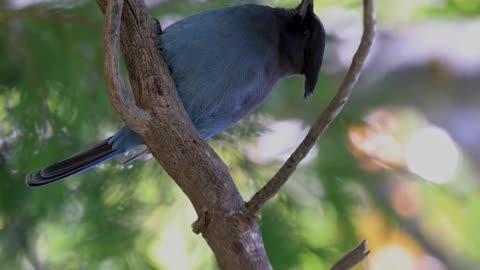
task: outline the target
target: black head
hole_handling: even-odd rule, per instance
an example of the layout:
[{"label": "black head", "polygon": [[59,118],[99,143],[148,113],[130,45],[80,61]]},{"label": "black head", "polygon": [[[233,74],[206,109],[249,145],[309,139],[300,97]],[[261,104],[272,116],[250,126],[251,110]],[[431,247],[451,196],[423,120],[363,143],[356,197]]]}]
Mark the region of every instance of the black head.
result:
[{"label": "black head", "polygon": [[323,58],[325,43],[325,32],[322,24],[313,11],[313,0],[302,0],[301,4],[295,9],[289,11],[286,27],[286,38],[284,39],[289,41],[284,43],[283,51],[295,73],[304,75],[305,79],[304,94],[305,98],[309,97],[312,95],[317,82],[318,75],[321,68]]},{"label": "black head", "polygon": [[325,32],[322,24],[313,11],[313,0],[302,0],[301,4],[296,8],[297,16],[303,28],[305,37],[305,42],[303,50],[303,62],[302,73],[305,77],[305,88],[304,97],[306,98],[312,95],[317,82],[319,72],[321,68],[323,58],[325,43]]}]

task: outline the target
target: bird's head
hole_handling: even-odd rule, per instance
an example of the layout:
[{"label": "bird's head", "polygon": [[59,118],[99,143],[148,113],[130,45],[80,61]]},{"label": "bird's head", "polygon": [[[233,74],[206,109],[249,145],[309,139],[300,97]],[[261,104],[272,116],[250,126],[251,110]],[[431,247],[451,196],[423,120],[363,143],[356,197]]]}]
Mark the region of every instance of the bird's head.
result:
[{"label": "bird's head", "polygon": [[297,15],[304,30],[305,42],[303,50],[303,69],[301,73],[305,76],[304,97],[306,98],[312,95],[317,82],[318,75],[321,68],[323,58],[325,43],[325,32],[322,24],[313,11],[313,0],[302,0],[301,4],[296,9]]},{"label": "bird's head", "polygon": [[282,51],[294,73],[304,75],[305,79],[304,92],[304,97],[306,98],[312,95],[317,82],[318,75],[321,68],[323,58],[325,43],[325,32],[322,24],[318,18],[314,13],[313,6],[313,0],[302,0],[299,6],[293,9],[288,11],[288,15],[281,21],[286,21],[283,38],[283,42]]}]

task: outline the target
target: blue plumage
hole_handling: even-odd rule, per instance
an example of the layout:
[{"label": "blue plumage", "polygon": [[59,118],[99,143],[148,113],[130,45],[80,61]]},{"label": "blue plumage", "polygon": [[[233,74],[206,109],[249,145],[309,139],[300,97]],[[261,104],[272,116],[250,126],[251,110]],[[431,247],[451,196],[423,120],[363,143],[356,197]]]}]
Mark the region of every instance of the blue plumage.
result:
[{"label": "blue plumage", "polygon": [[[163,55],[177,88],[178,94],[193,124],[204,139],[208,139],[230,127],[256,108],[267,98],[278,81],[294,74],[302,74],[306,76],[305,96],[313,91],[322,60],[324,47],[324,31],[320,22],[313,13],[313,6],[310,0],[304,0],[298,8],[289,10],[256,5],[245,5],[202,13],[186,18],[166,28],[160,37]],[[100,153],[93,151],[90,155],[97,155],[97,159],[85,160],[83,156],[83,165],[79,166],[78,155],[46,168],[27,177],[27,184],[33,186],[47,184],[84,171],[115,156],[143,143],[142,138],[125,126],[112,137],[104,141]],[[57,169],[59,163],[62,170]]]}]

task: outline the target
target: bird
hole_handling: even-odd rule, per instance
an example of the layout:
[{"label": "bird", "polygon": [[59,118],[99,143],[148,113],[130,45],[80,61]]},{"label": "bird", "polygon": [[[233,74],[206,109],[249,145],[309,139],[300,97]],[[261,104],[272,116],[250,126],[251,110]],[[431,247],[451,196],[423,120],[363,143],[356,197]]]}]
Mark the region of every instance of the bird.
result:
[{"label": "bird", "polygon": [[[282,8],[251,4],[240,5],[196,14],[181,20],[165,28],[159,36],[161,51],[177,89],[178,95],[192,123],[203,139],[207,140],[229,128],[254,110],[268,98],[277,82],[295,75],[304,76],[304,97],[308,98],[313,94],[322,64],[325,45],[325,30],[320,20],[314,13],[313,0],[303,0],[296,8]],[[49,184],[86,171],[118,156],[144,143],[141,137],[125,125],[117,133],[88,149],[26,176],[26,185],[33,187]]]}]

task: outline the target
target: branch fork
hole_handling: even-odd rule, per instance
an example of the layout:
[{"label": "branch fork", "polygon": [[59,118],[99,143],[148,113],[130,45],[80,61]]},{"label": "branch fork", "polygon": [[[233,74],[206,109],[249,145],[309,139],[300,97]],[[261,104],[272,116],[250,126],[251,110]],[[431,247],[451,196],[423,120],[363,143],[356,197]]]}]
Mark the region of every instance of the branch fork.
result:
[{"label": "branch fork", "polygon": [[[176,93],[176,89],[167,67],[158,48],[158,42],[159,26],[149,17],[145,3],[141,0],[125,0],[127,8],[123,7],[124,0],[97,0],[97,4],[105,15],[104,47],[105,53],[104,69],[107,88],[113,109],[128,126],[142,137],[151,153],[190,199],[199,218],[192,226],[194,232],[202,234],[214,253],[221,269],[272,269],[264,248],[259,226],[255,219],[264,205],[277,194],[301,161],[341,111],[348,99],[371,47],[375,31],[374,0],[363,0],[364,8],[364,30],[361,42],[350,67],[334,98],[314,123],[306,137],[274,176],[245,204],[228,171],[227,167],[218,156],[200,137],[191,123],[185,110]],[[363,260],[368,254],[365,240],[361,245],[347,255],[334,266],[331,270],[346,270]],[[130,96],[121,75],[119,42],[127,68],[135,101]]]}]

